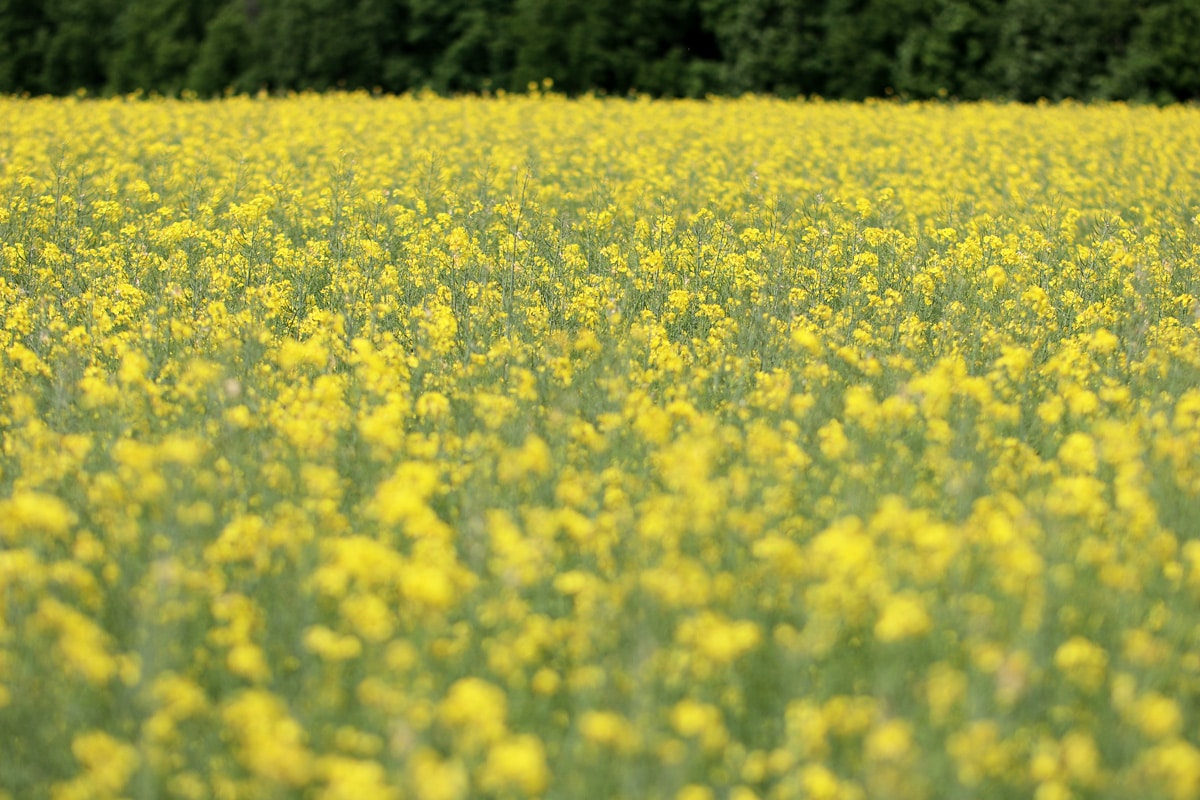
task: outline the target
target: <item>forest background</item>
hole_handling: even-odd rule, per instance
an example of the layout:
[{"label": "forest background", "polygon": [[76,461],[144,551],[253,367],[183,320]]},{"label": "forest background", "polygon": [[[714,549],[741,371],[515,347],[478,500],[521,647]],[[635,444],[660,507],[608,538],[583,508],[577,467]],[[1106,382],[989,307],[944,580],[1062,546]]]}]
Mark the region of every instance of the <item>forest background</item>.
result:
[{"label": "forest background", "polygon": [[429,89],[439,93],[519,91],[549,78],[558,92],[691,97],[751,93],[848,99],[889,96],[1012,100],[1115,99],[1161,103],[1196,100],[1200,87],[1200,0],[672,0],[226,0],[0,0],[0,94],[123,94],[139,90],[164,94],[353,89],[396,93]]}]

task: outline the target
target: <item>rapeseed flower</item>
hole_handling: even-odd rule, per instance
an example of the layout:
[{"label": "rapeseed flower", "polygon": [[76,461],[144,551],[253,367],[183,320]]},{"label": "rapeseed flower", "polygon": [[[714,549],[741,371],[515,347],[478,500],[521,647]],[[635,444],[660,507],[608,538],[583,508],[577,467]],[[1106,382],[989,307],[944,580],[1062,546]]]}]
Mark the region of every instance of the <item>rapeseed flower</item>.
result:
[{"label": "rapeseed flower", "polygon": [[480,779],[480,785],[486,789],[496,791],[515,789],[526,796],[537,796],[546,790],[550,780],[550,774],[546,763],[545,748],[538,737],[527,734],[521,734],[495,743],[489,748]]},{"label": "rapeseed flower", "polygon": [[137,795],[467,798],[552,795],[773,798],[1197,795],[1200,770],[1191,706],[1200,664],[1192,646],[1200,593],[1200,390],[1200,202],[1195,109],[1071,104],[854,104],[748,98],[668,102],[563,97],[542,90],[530,96],[380,98],[361,93],[196,100],[0,98],[0,517],[0,730],[11,732],[0,797]]},{"label": "rapeseed flower", "polygon": [[882,642],[894,642],[928,633],[932,627],[933,623],[920,598],[911,593],[887,598],[874,628],[875,636]]},{"label": "rapeseed flower", "polygon": [[72,740],[71,751],[84,768],[84,773],[68,782],[54,785],[51,789],[51,796],[57,800],[70,800],[74,798],[119,796],[126,788],[139,763],[138,751],[134,746],[116,739],[101,731],[92,731],[77,736]]}]

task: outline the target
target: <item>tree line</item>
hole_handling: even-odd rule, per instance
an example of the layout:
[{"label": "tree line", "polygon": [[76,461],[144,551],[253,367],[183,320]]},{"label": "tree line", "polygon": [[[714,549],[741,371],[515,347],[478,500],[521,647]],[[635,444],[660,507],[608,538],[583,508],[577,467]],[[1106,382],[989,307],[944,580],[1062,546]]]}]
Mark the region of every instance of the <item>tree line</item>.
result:
[{"label": "tree line", "polygon": [[0,0],[0,94],[122,94],[140,90],[165,94],[360,89],[397,93],[428,88],[441,93],[517,91],[550,78],[558,92],[682,96],[752,93],[854,99],[883,96],[1013,99],[1124,99],[1155,102],[1188,101],[1200,94],[1200,0],[639,0],[109,0]]}]

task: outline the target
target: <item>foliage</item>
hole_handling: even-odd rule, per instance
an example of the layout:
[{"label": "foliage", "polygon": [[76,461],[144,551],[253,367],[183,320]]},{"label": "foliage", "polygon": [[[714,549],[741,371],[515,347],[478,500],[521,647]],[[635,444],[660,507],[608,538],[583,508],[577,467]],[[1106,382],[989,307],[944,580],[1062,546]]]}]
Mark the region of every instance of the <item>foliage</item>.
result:
[{"label": "foliage", "polygon": [[1200,89],[1200,51],[1191,46],[1200,24],[1198,0],[1147,3],[1137,0],[1039,2],[1035,0],[582,0],[231,0],[216,4],[185,0],[114,2],[110,0],[0,0],[0,92],[41,94],[154,92],[175,95],[186,89],[208,97],[230,90],[243,92],[343,88],[401,93],[429,88],[440,93],[521,91],[550,79],[563,92],[692,97],[749,93],[853,99],[894,95],[917,99],[943,96],[965,99],[1129,99],[1167,102],[1192,99]]}]

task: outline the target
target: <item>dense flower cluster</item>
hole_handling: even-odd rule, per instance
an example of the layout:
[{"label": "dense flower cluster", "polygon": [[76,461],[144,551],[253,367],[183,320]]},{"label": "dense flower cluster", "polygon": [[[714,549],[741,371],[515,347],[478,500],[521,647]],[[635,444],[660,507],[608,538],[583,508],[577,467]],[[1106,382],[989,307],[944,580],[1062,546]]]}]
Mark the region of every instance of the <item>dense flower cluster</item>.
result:
[{"label": "dense flower cluster", "polygon": [[788,103],[764,99],[658,102],[540,96],[461,99],[330,95],[217,101],[0,99],[0,756],[0,796],[11,798],[723,798],[727,799],[1200,797],[1200,148],[1200,111],[1182,108]]}]

